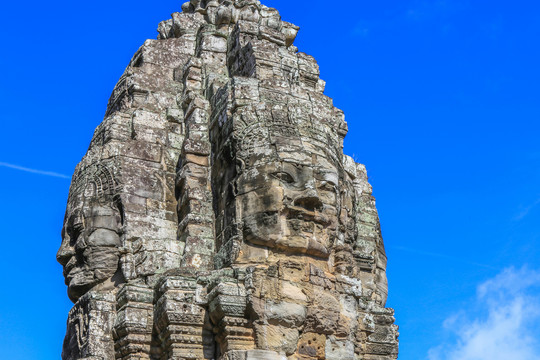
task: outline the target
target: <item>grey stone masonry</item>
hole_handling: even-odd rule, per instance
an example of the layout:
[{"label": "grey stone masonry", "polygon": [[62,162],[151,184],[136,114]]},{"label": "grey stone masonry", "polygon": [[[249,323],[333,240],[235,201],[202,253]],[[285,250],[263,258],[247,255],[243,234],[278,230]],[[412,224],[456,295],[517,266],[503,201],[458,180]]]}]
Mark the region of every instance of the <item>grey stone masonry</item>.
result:
[{"label": "grey stone masonry", "polygon": [[95,131],[90,147],[73,175],[57,259],[63,266],[69,297],[75,304],[68,317],[62,360],[73,360],[288,359],[383,360],[398,359],[398,333],[393,310],[385,307],[387,295],[386,258],[377,211],[365,167],[343,154],[343,141],[348,129],[343,114],[324,93],[325,83],[320,77],[316,60],[293,46],[299,27],[281,20],[279,13],[255,0],[190,0],[168,20],[158,24],[158,40],[147,40],[134,56],[111,94],[104,120]]}]

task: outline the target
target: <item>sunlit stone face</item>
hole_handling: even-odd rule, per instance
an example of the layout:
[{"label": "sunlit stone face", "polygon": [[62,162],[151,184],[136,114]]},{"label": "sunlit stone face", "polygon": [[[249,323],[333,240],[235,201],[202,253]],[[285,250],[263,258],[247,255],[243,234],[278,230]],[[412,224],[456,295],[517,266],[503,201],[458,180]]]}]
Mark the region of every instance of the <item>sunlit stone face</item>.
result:
[{"label": "sunlit stone face", "polygon": [[328,258],[329,250],[335,239],[338,226],[339,198],[339,176],[338,169],[332,161],[323,157],[307,157],[311,161],[293,161],[294,153],[284,159],[269,158],[267,162],[258,161],[256,165],[246,168],[239,176],[236,183],[243,227],[243,239],[250,243],[280,250],[286,253],[297,254],[306,254],[322,258]]},{"label": "sunlit stone face", "polygon": [[89,290],[101,284],[111,283],[119,280],[119,266],[122,226],[122,218],[119,208],[110,197],[99,198],[88,186],[84,193],[71,194],[67,209],[64,227],[62,231],[62,243],[57,255],[57,260],[62,264],[66,284],[68,288],[68,295],[72,301],[76,301]]}]

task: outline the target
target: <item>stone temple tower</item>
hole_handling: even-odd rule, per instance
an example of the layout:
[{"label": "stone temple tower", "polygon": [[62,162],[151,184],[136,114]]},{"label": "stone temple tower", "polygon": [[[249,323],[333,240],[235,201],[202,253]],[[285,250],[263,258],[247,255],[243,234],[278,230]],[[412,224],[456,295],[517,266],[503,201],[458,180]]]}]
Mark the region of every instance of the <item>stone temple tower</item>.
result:
[{"label": "stone temple tower", "polygon": [[397,359],[398,335],[392,309],[384,308],[387,296],[386,259],[375,203],[364,167],[343,154],[343,140],[348,130],[342,113],[323,92],[325,85],[315,60],[292,45],[299,27],[281,20],[279,13],[255,0],[192,0],[170,19],[159,24],[158,40],[147,40],[134,56],[113,91],[102,123],[97,127],[87,153],[74,171],[57,259],[63,266],[69,296],[75,304],[69,314],[62,356],[63,360],[295,359],[382,360]]}]

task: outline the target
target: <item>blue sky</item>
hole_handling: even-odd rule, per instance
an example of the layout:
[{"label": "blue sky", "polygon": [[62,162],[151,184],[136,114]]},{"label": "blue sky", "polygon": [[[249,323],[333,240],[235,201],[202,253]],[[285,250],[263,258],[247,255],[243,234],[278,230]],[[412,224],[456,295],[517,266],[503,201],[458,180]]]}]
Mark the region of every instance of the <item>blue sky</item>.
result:
[{"label": "blue sky", "polygon": [[[318,59],[322,78],[328,82],[326,92],[345,113],[350,128],[344,151],[366,165],[376,198],[389,259],[388,274],[390,287],[389,306],[395,308],[401,335],[400,360],[540,360],[540,145],[538,139],[540,131],[540,4],[534,0],[498,1],[471,0],[303,1],[268,0],[263,3],[280,9],[283,19],[302,26],[295,45]],[[59,359],[69,303],[60,266],[55,262],[70,176],[88,147],[93,131],[102,119],[111,90],[135,51],[148,38],[155,38],[157,23],[180,9],[181,2],[167,0],[154,4],[136,0],[77,2],[40,2],[32,1],[3,3],[0,13],[1,46],[0,115],[1,236],[3,249],[0,253],[0,352],[5,359]]]}]

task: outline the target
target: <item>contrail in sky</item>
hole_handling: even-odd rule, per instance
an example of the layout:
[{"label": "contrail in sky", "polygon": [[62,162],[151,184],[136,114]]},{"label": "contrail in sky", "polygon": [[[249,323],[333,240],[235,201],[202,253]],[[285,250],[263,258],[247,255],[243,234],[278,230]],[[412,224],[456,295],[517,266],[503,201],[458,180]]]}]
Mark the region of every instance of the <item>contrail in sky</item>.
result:
[{"label": "contrail in sky", "polygon": [[538,199],[532,204],[528,206],[524,209],[516,216],[513,219],[517,221],[520,220],[527,216],[530,211],[538,205],[540,204],[540,199]]},{"label": "contrail in sky", "polygon": [[70,179],[70,177],[63,174],[58,173],[54,172],[45,171],[34,169],[24,167],[16,165],[3,162],[0,162],[0,166],[14,169],[26,172],[38,174],[48,176],[66,179]]}]

